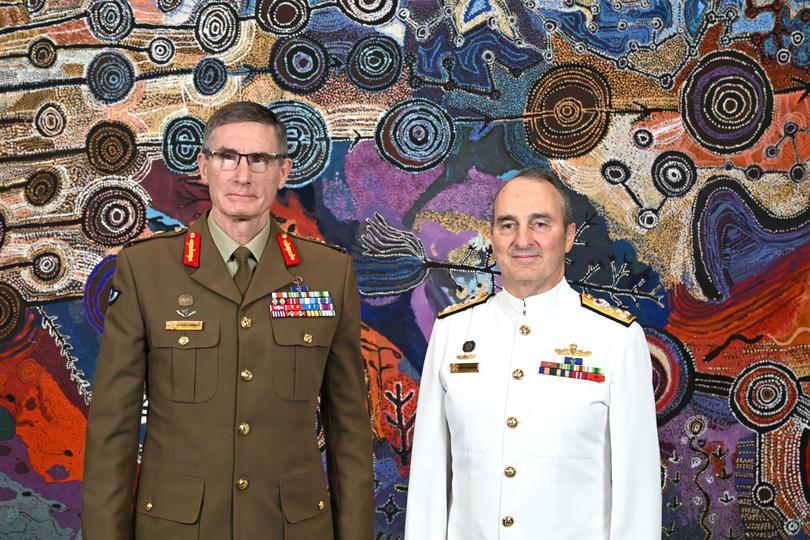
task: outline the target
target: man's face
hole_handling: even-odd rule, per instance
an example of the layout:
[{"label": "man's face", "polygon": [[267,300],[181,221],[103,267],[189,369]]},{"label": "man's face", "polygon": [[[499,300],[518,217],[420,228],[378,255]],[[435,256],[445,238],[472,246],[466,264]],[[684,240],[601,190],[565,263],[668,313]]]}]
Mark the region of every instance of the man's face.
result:
[{"label": "man's face", "polygon": [[[267,215],[279,189],[284,185],[292,165],[290,158],[283,158],[272,161],[266,171],[259,173],[251,171],[246,157],[241,158],[235,170],[225,171],[217,166],[218,159],[201,154],[197,158],[202,181],[209,186],[210,197],[213,205],[212,212],[215,219],[234,221],[252,220]],[[252,153],[270,153],[275,154],[280,151],[274,127],[256,122],[236,122],[219,126],[213,132],[206,146],[210,151],[247,154]]]},{"label": "man's face", "polygon": [[496,198],[493,214],[492,243],[494,256],[502,275],[503,286],[511,294],[521,298],[544,292],[552,288],[564,277],[564,256],[572,248],[576,225],[572,223],[566,227],[563,222],[562,199],[554,187],[547,181],[518,177],[507,183]]}]

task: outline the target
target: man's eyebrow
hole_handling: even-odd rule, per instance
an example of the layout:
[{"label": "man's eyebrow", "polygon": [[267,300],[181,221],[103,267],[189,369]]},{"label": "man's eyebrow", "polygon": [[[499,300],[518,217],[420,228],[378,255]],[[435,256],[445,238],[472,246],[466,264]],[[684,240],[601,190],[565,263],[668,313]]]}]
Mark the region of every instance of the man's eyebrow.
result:
[{"label": "man's eyebrow", "polygon": [[512,215],[501,215],[503,216],[498,216],[495,220],[496,223],[501,223],[509,221],[517,221],[516,217]]},{"label": "man's eyebrow", "polygon": [[552,216],[548,213],[542,212],[538,213],[532,213],[529,217],[530,221],[533,220],[537,219],[550,220]]}]

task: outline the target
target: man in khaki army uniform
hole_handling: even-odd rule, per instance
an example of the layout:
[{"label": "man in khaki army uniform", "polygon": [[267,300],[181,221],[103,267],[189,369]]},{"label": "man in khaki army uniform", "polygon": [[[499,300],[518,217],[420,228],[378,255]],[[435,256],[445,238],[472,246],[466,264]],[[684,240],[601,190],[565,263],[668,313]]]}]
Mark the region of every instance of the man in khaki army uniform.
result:
[{"label": "man in khaki army uniform", "polygon": [[[372,454],[360,342],[359,300],[350,258],[339,250],[284,234],[268,213],[291,168],[284,127],[266,107],[242,101],[225,106],[213,115],[206,126],[204,148],[198,160],[202,180],[209,186],[213,209],[186,231],[157,235],[125,247],[118,255],[88,423],[82,517],[84,540],[165,539],[369,540],[372,536]],[[149,401],[147,434],[137,486],[133,495],[144,383]],[[319,394],[326,435],[327,483],[313,425]]]},{"label": "man in khaki army uniform", "polygon": [[565,254],[572,248],[575,232],[570,203],[559,179],[541,171],[524,171],[503,186],[493,205],[492,246],[502,276],[503,290],[444,310],[434,326],[420,382],[407,505],[405,540],[652,540],[661,538],[660,467],[650,357],[643,331],[630,314],[588,295],[575,293],[564,278]]}]

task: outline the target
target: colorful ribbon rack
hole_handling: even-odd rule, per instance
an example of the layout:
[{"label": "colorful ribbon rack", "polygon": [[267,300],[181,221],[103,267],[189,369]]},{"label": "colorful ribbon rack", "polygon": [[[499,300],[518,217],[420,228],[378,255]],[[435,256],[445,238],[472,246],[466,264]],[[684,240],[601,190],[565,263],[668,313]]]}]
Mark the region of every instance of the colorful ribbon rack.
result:
[{"label": "colorful ribbon rack", "polygon": [[605,377],[602,368],[584,366],[582,362],[582,358],[566,357],[563,363],[542,361],[539,370],[539,374],[570,378],[588,380],[601,383],[605,381]]},{"label": "colorful ribbon rack", "polygon": [[302,287],[296,287],[297,290],[271,293],[271,300],[270,311],[271,317],[278,318],[301,317],[331,317],[336,315],[329,291],[309,291]]}]

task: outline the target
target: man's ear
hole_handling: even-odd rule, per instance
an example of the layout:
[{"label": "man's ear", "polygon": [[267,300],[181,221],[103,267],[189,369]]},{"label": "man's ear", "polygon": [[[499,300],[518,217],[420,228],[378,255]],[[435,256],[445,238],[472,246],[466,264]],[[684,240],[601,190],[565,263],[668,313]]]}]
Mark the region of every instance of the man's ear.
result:
[{"label": "man's ear", "polygon": [[576,232],[576,224],[572,222],[566,228],[566,246],[565,253],[569,253],[572,248]]},{"label": "man's ear", "polygon": [[201,183],[208,186],[207,173],[208,165],[208,161],[206,157],[202,151],[200,151],[197,156],[197,161],[199,173],[200,173]]},{"label": "man's ear", "polygon": [[293,163],[291,158],[287,157],[283,161],[280,165],[281,169],[281,175],[277,189],[281,189],[285,185],[292,167]]}]

